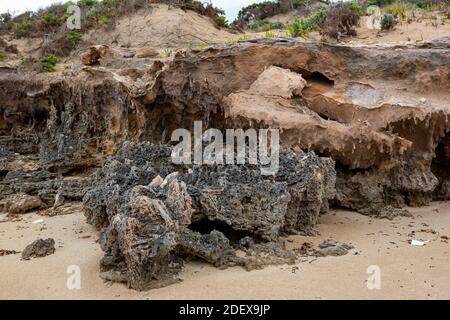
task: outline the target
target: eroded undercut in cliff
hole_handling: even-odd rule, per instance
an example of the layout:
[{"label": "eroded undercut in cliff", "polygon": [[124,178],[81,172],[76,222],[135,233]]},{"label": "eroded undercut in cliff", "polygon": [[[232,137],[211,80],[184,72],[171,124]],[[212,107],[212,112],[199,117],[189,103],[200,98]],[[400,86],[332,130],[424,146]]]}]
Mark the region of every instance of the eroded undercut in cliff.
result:
[{"label": "eroded undercut in cliff", "polygon": [[303,78],[309,83],[315,85],[319,85],[331,87],[335,85],[335,81],[329,78],[321,72],[315,71],[311,72],[306,70],[302,72],[296,72],[302,74]]},{"label": "eroded undercut in cliff", "polygon": [[[239,244],[240,240],[246,238],[251,241],[260,243],[264,241],[259,237],[252,231],[241,231],[234,229],[229,225],[224,222],[207,220],[209,219],[204,218],[192,223],[188,226],[188,229],[201,234],[208,234],[215,230],[220,232],[224,234],[229,240],[231,244],[235,246]],[[243,203],[248,203],[251,201],[249,197],[248,199],[243,199]]]},{"label": "eroded undercut in cliff", "polygon": [[433,160],[431,168],[433,172],[439,181],[439,185],[435,190],[433,195],[435,199],[440,200],[448,200],[450,197],[450,134],[448,133],[441,139],[438,144],[435,153],[435,157]]}]

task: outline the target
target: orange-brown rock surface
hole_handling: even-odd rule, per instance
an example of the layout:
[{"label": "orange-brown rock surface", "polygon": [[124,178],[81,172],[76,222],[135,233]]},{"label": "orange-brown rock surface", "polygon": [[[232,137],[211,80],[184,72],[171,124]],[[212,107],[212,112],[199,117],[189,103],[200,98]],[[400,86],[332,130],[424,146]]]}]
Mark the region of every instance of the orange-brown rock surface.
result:
[{"label": "orange-brown rock surface", "polygon": [[[337,161],[338,175],[338,203],[359,210],[371,203],[403,205],[426,203],[438,188],[440,197],[445,196],[447,173],[442,167],[447,155],[443,150],[435,156],[435,150],[447,149],[449,77],[450,73],[448,39],[408,46],[351,46],[301,43],[284,39],[255,41],[227,47],[213,47],[203,51],[179,52],[172,58],[135,58],[136,49],[114,49],[103,46],[91,48],[81,59],[91,66],[67,65],[61,73],[31,76],[9,69],[3,70],[0,76],[1,92],[3,162],[5,179],[14,173],[5,168],[17,159],[16,152],[26,161],[40,164],[32,170],[50,171],[53,175],[76,171],[89,172],[102,165],[107,157],[114,154],[118,143],[127,140],[137,141],[168,142],[172,130],[181,127],[192,129],[193,120],[203,120],[205,125],[218,128],[235,127],[264,127],[281,128],[283,145],[314,151]],[[371,185],[366,181],[373,181],[377,187],[361,194],[361,190]],[[271,88],[280,94],[271,93],[270,80],[278,83]]]}]

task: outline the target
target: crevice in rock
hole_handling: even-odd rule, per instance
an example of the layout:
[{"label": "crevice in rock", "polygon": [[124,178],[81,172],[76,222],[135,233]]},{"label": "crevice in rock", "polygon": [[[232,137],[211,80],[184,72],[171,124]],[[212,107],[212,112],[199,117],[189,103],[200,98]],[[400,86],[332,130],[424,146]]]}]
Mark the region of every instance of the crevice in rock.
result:
[{"label": "crevice in rock", "polygon": [[7,170],[0,170],[0,181],[4,179],[7,175],[9,171]]},{"label": "crevice in rock", "polygon": [[221,221],[213,221],[206,219],[202,219],[192,223],[188,227],[190,230],[201,233],[202,235],[210,233],[215,230],[222,232],[229,240],[232,245],[236,246],[242,238],[248,237],[252,238],[255,243],[262,242],[261,237],[251,232],[243,230],[237,230],[233,228],[225,223]]},{"label": "crevice in rock", "polygon": [[437,200],[447,200],[450,196],[450,133],[447,133],[445,137],[440,140],[435,151],[435,156],[432,162],[431,169],[434,175],[438,178],[439,182],[438,186],[433,194],[433,198]]},{"label": "crevice in rock", "polygon": [[[338,161],[335,161],[336,165],[335,166],[336,172],[342,174],[346,175],[347,174],[355,174],[359,173],[364,174],[364,173],[369,171],[369,169],[355,168],[350,168],[349,166],[342,163]],[[317,154],[322,157],[327,157],[327,155],[325,154]]]},{"label": "crevice in rock", "polygon": [[326,86],[334,86],[335,82],[335,81],[331,79],[324,74],[320,72],[317,71],[311,72],[306,71],[302,73],[302,77],[310,84]]}]

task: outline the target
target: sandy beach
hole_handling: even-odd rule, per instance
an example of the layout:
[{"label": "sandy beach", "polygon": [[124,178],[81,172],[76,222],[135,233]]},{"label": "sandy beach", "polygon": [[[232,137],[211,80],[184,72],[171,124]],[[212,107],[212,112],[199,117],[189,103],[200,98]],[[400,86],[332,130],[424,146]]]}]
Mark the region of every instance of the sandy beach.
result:
[{"label": "sandy beach", "polygon": [[[450,299],[450,293],[450,245],[441,237],[450,235],[450,203],[436,202],[426,207],[409,209],[413,217],[399,217],[392,220],[370,218],[351,211],[334,211],[322,216],[319,227],[321,236],[313,237],[294,236],[287,239],[288,248],[296,248],[306,241],[317,245],[328,238],[353,244],[355,248],[347,256],[318,258],[300,256],[295,266],[274,266],[256,271],[248,272],[239,267],[219,270],[200,262],[189,262],[181,274],[182,282],[165,288],[144,292],[138,292],[128,289],[124,285],[104,283],[99,276],[99,261],[102,256],[95,230],[86,223],[82,212],[57,217],[43,217],[34,213],[23,215],[21,221],[0,223],[0,249],[20,251],[35,239],[51,237],[56,240],[56,252],[52,255],[23,262],[18,254],[0,257],[0,299],[299,299]],[[81,290],[67,290],[66,283],[68,278],[67,269],[71,265],[78,265],[81,271]],[[379,266],[381,271],[381,290],[368,290],[366,282],[368,277],[367,268],[372,265]],[[413,239],[432,240],[423,247],[413,246],[407,241]],[[31,223],[42,218],[42,223]]]}]

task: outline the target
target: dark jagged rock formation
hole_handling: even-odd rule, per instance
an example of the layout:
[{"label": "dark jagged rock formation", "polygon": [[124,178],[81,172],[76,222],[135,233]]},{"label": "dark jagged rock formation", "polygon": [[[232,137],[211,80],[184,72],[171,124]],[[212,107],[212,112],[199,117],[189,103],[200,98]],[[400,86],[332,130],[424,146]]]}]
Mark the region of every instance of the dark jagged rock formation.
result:
[{"label": "dark jagged rock formation", "polygon": [[[313,153],[300,155],[290,152],[281,153],[280,169],[275,177],[263,177],[257,165],[210,165],[188,167],[174,166],[171,160],[171,148],[166,146],[126,143],[111,160],[92,177],[94,188],[85,194],[84,203],[87,219],[101,230],[101,247],[106,252],[101,264],[101,271],[116,275],[115,279],[121,279],[134,289],[142,290],[161,286],[173,282],[177,269],[168,266],[178,265],[181,257],[188,256],[199,258],[218,267],[242,265],[249,269],[253,269],[264,264],[294,262],[295,258],[276,243],[282,233],[310,233],[314,231],[320,212],[328,207],[328,201],[334,197],[334,162],[320,158]],[[247,257],[238,257],[233,246],[246,235],[259,242],[273,241],[272,245],[257,244],[246,249]],[[149,186],[156,176],[169,177],[159,188]],[[265,258],[270,252],[274,252],[272,258]],[[178,169],[178,175],[170,174]]]},{"label": "dark jagged rock formation", "polygon": [[292,152],[283,152],[280,156],[280,168],[274,178],[263,177],[258,167],[226,166],[194,166],[192,174],[187,177],[185,181],[190,185],[197,211],[202,214],[195,220],[206,219],[210,221],[231,226],[236,231],[250,232],[253,236],[269,241],[278,239],[279,232],[292,233],[314,234],[319,214],[328,210],[328,200],[334,199],[335,191],[335,178],[334,163],[329,159],[321,159],[312,153],[308,154],[298,155]]},{"label": "dark jagged rock formation", "polygon": [[53,254],[55,251],[55,243],[54,239],[50,238],[48,239],[42,240],[44,239],[39,239],[33,242],[25,248],[22,252],[22,256],[21,256],[23,260],[28,260],[32,258],[38,258],[47,256]]}]

